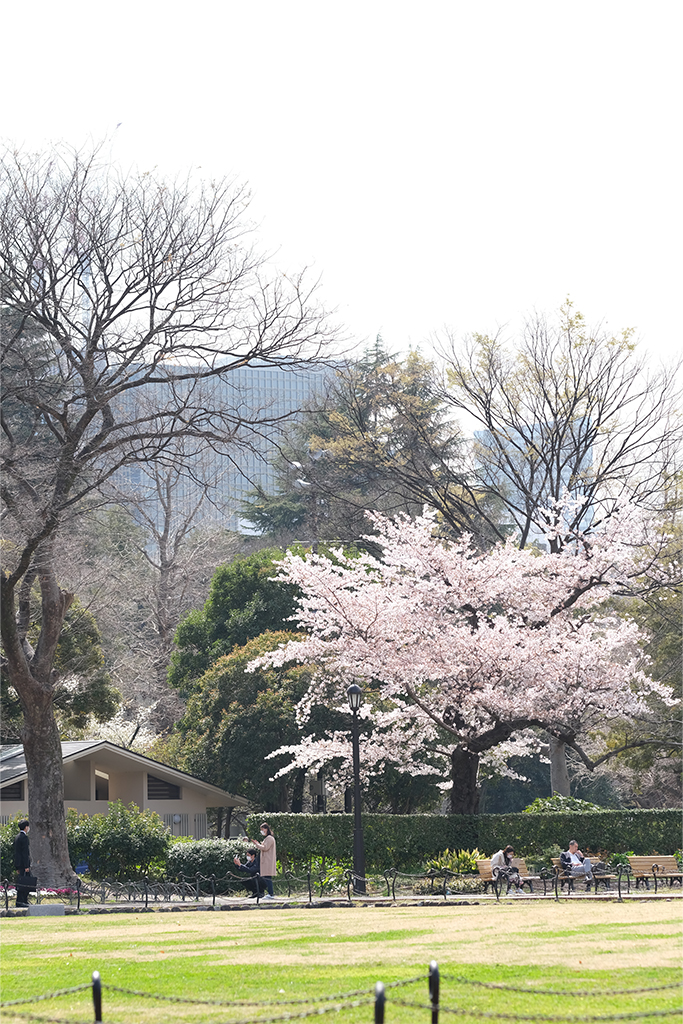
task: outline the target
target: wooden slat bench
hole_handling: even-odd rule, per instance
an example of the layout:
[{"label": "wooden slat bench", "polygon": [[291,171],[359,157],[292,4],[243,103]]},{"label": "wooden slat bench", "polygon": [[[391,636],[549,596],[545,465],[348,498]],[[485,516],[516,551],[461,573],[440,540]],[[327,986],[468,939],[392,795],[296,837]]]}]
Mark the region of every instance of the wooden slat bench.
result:
[{"label": "wooden slat bench", "polygon": [[[506,893],[510,891],[510,883],[503,875],[500,879],[494,876],[489,858],[476,861],[481,880],[484,882],[484,892],[490,885],[498,898],[503,886],[503,882],[507,882]],[[529,873],[523,858],[513,858],[512,865],[520,873],[520,887],[528,886],[530,893],[533,893],[533,882],[539,882],[543,884],[543,894],[547,895],[547,884],[550,879],[541,875],[533,875]]]},{"label": "wooden slat bench", "polygon": [[635,879],[637,889],[642,881],[649,890],[650,879],[654,880],[655,894],[659,885],[663,880],[671,885],[676,881],[683,886],[683,874],[674,855],[665,855],[653,854],[646,856],[629,856],[629,864],[632,875]]},{"label": "wooden slat bench", "polygon": [[490,886],[498,896],[497,881],[492,874],[491,863],[491,859],[482,859],[476,861],[477,868],[481,879],[484,884],[484,894]]},{"label": "wooden slat bench", "polygon": [[535,875],[529,872],[523,858],[513,858],[512,863],[513,867],[517,868],[520,876],[520,883],[522,887],[528,885],[529,891],[533,894],[533,882],[542,882],[543,886],[543,894],[547,895],[547,883],[550,879],[546,876],[542,875]]},{"label": "wooden slat bench", "polygon": [[621,874],[597,874],[593,869],[592,882],[589,883],[584,880],[582,876],[573,876],[570,872],[566,872],[562,866],[560,858],[552,858],[553,869],[555,874],[555,891],[557,896],[561,890],[562,886],[566,884],[569,892],[574,891],[574,882],[585,882],[586,892],[594,885],[594,890],[597,895],[599,883],[603,883],[606,889],[611,889],[611,882],[616,880],[618,883],[619,898],[621,898]]}]

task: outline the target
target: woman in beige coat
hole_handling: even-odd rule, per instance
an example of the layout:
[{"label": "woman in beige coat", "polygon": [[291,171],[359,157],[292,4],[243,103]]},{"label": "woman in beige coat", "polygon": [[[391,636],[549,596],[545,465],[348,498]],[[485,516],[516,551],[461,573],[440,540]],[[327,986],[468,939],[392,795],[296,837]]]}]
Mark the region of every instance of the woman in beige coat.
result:
[{"label": "woman in beige coat", "polygon": [[260,858],[260,876],[267,890],[267,894],[262,898],[267,899],[273,899],[273,884],[272,879],[276,872],[276,862],[277,856],[275,839],[268,824],[264,822],[260,827],[261,836],[264,837],[262,843],[252,839],[252,843],[261,851]]}]

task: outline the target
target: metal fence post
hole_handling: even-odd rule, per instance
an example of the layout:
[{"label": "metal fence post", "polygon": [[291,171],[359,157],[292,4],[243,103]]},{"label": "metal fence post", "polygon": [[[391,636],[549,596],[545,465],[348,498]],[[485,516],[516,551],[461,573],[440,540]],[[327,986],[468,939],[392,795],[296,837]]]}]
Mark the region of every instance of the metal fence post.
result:
[{"label": "metal fence post", "polygon": [[439,990],[440,986],[438,965],[436,961],[432,961],[429,965],[429,994],[432,1007],[431,1018],[431,1024],[438,1024],[439,1012]]},{"label": "metal fence post", "polygon": [[94,971],[92,975],[92,991],[94,1007],[95,1021],[98,1022],[102,1022],[102,993],[100,972]]},{"label": "metal fence post", "polygon": [[386,1002],[384,982],[378,981],[375,986],[375,1001],[374,1018],[375,1024],[384,1024],[385,1000]]},{"label": "metal fence post", "polygon": [[651,868],[654,880],[654,887],[655,895],[657,894],[658,884],[657,876],[661,869],[659,865],[655,863],[653,863]]}]

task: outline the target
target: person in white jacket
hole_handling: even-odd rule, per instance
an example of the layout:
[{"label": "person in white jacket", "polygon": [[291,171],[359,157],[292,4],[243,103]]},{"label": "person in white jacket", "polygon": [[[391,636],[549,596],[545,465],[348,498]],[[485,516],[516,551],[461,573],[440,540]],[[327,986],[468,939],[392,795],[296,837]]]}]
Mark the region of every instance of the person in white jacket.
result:
[{"label": "person in white jacket", "polygon": [[521,881],[519,873],[512,863],[514,856],[514,849],[511,845],[507,845],[504,849],[500,850],[491,857],[491,869],[494,877],[498,874],[502,874],[515,889],[516,894],[520,895],[524,895],[521,885]]}]

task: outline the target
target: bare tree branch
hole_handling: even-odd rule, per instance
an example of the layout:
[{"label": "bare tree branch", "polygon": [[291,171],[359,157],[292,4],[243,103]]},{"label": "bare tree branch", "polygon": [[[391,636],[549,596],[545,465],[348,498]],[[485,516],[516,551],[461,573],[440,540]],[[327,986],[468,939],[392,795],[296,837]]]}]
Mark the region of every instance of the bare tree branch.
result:
[{"label": "bare tree branch", "polygon": [[[286,278],[270,269],[251,244],[251,228],[246,220],[248,192],[232,182],[165,181],[151,174],[123,176],[104,164],[98,149],[82,154],[58,147],[38,156],[9,150],[4,153],[0,181],[0,306],[2,310],[3,423],[2,440],[3,500],[7,541],[3,549],[3,641],[9,674],[22,702],[36,868],[45,882],[65,882],[70,876],[63,812],[59,739],[53,713],[54,685],[52,667],[61,628],[72,595],[60,589],[55,572],[56,536],[75,530],[78,516],[99,500],[107,482],[128,465],[160,463],[169,469],[177,465],[183,444],[224,448],[234,443],[245,445],[269,424],[269,416],[238,402],[227,406],[223,384],[235,369],[256,362],[293,367],[320,357],[334,334],[325,313],[318,307],[304,274]],[[42,607],[37,642],[32,653],[18,642],[14,596],[24,577],[32,572],[40,581]]]}]

